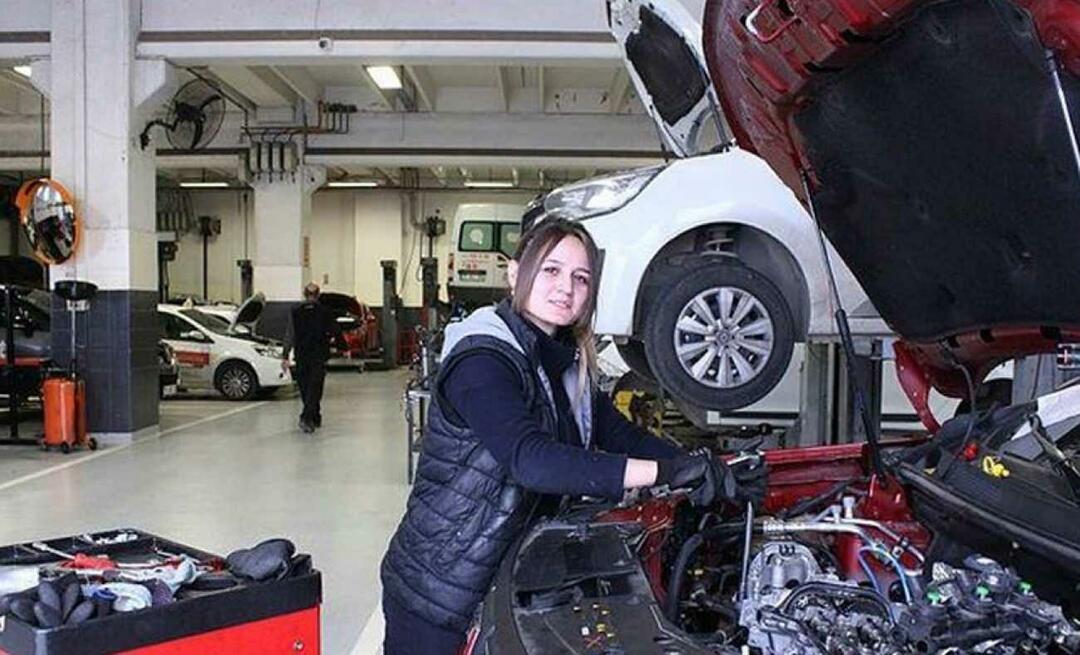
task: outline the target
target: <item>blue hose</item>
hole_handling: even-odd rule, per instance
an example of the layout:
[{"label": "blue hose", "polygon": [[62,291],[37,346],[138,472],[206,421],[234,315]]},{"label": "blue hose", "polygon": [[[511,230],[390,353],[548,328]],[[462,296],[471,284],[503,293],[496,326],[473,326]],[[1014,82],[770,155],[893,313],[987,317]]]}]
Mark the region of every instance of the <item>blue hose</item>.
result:
[{"label": "blue hose", "polygon": [[[859,559],[864,571],[870,574],[868,566],[862,558],[863,552],[870,552],[880,557],[885,560],[893,567],[897,574],[904,593],[906,603],[910,604],[913,598],[909,584],[905,573],[899,561],[890,553],[880,548],[863,547],[858,550]],[[881,593],[877,586],[876,579],[871,576],[877,590]]]}]

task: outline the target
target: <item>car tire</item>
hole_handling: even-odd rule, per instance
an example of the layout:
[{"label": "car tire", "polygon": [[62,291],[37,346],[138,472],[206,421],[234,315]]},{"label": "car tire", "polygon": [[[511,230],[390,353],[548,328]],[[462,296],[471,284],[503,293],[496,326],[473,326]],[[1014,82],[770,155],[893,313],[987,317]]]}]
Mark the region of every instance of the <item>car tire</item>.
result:
[{"label": "car tire", "polygon": [[655,383],[656,379],[649,365],[644,344],[640,341],[633,339],[629,339],[625,344],[615,344],[620,356],[632,372],[643,379]]},{"label": "car tire", "polygon": [[215,388],[228,399],[236,401],[251,400],[258,392],[259,388],[257,376],[251,366],[243,362],[237,361],[230,361],[221,365],[215,376]]},{"label": "car tire", "polygon": [[[682,275],[656,290],[648,302],[644,325],[646,358],[659,384],[676,399],[704,410],[729,411],[745,407],[761,399],[779,383],[790,363],[795,339],[793,314],[780,291],[763,275],[732,259],[686,267]],[[718,318],[724,302],[728,313],[725,321]]]}]

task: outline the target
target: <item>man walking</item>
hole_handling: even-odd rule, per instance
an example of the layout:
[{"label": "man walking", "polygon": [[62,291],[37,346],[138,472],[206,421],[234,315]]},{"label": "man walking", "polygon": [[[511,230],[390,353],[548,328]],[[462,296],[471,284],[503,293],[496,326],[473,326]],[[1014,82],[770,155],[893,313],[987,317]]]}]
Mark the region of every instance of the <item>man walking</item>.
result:
[{"label": "man walking", "polygon": [[295,378],[298,384],[303,406],[299,421],[299,427],[305,433],[310,433],[321,426],[322,419],[320,406],[326,372],[326,363],[329,358],[331,340],[343,340],[340,328],[331,312],[319,302],[320,288],[316,283],[310,283],[303,289],[303,303],[292,309],[287,329],[283,366],[287,368],[290,349],[295,352]]}]

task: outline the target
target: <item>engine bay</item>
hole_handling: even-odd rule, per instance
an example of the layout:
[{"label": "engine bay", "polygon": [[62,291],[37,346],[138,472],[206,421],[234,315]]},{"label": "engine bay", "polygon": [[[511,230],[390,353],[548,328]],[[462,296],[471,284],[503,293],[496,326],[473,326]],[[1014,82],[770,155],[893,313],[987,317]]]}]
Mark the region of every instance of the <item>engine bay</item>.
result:
[{"label": "engine bay", "polygon": [[[908,486],[871,475],[865,453],[858,445],[770,452],[770,493],[759,516],[729,508],[694,509],[679,492],[629,498],[617,507],[579,505],[537,525],[506,560],[484,609],[474,653],[752,653],[766,655],[853,654],[865,655],[986,653],[991,655],[1080,653],[1080,609],[1074,593],[1063,595],[1042,577],[1033,578],[926,525],[912,505]],[[1024,550],[1022,541],[1010,548]]]}]

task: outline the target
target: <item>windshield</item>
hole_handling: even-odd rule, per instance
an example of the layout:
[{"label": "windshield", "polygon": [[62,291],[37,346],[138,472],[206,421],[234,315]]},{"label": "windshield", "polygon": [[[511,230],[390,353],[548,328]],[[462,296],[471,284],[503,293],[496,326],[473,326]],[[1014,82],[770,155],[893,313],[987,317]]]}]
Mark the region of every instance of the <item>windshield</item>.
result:
[{"label": "windshield", "polygon": [[229,331],[230,323],[223,319],[213,315],[207,314],[195,309],[184,309],[179,311],[183,316],[193,321],[202,327],[215,333],[223,335],[230,335]]}]

